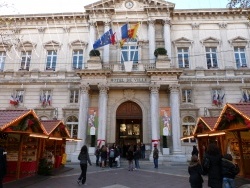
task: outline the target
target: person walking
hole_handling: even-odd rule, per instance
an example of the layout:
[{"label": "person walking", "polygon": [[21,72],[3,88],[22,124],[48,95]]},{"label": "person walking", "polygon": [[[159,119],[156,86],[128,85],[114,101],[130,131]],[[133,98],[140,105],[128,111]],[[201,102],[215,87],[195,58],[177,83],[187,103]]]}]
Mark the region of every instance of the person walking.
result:
[{"label": "person walking", "polygon": [[100,148],[101,147],[97,146],[95,151],[96,161],[96,166],[99,166],[100,152],[101,154],[100,149]]},{"label": "person walking", "polygon": [[145,144],[143,143],[141,143],[141,148],[140,146],[141,154],[141,158],[144,159],[145,159]]},{"label": "person walking", "polygon": [[237,164],[234,164],[232,160],[233,160],[232,155],[230,154],[225,154],[223,158],[222,159],[222,168],[223,184],[223,188],[236,188],[235,183],[235,177],[240,171],[240,170]]},{"label": "person walking", "polygon": [[133,157],[134,151],[133,146],[131,145],[128,150],[127,153],[128,166],[128,170],[131,171],[133,171],[133,163],[134,155]]},{"label": "person walking", "polygon": [[136,151],[134,153],[135,169],[139,169],[140,167],[139,162],[139,158],[140,160],[141,154],[140,148],[141,147],[137,146]]},{"label": "person walking", "polygon": [[159,151],[157,147],[157,144],[154,144],[153,156],[154,164],[154,168],[158,169],[158,165]]},{"label": "person walking", "polygon": [[119,168],[120,168],[120,160],[121,154],[120,147],[117,145],[115,149],[115,159],[116,167]]},{"label": "person walking", "polygon": [[88,162],[90,166],[91,165],[92,165],[91,161],[90,160],[88,150],[86,145],[84,145],[84,147],[83,145],[79,154],[78,159],[80,161],[81,173],[77,181],[77,182],[80,186],[80,183],[85,184],[86,180],[87,164]]},{"label": "person walking", "polygon": [[113,166],[113,164],[115,160],[115,148],[113,148],[113,145],[109,150],[109,167],[112,168]]},{"label": "person walking", "polygon": [[0,146],[0,188],[3,188],[3,179],[5,176],[7,172],[7,166],[6,153],[4,149]]},{"label": "person walking", "polygon": [[203,180],[202,176],[203,172],[202,167],[199,161],[197,156],[196,155],[192,155],[190,164],[189,164],[188,168],[188,172],[190,176],[189,179],[189,181],[191,188],[202,188]]},{"label": "person walking", "polygon": [[106,166],[107,157],[108,151],[107,153],[107,148],[104,144],[101,149],[101,167],[104,169]]},{"label": "person walking", "polygon": [[199,156],[199,152],[196,145],[194,145],[193,148],[191,155],[194,156],[192,155],[196,155],[198,157]]},{"label": "person walking", "polygon": [[221,156],[219,148],[216,143],[212,143],[208,145],[207,151],[203,160],[203,170],[208,172],[208,186],[212,188],[222,188],[222,172],[221,168],[222,156]]}]

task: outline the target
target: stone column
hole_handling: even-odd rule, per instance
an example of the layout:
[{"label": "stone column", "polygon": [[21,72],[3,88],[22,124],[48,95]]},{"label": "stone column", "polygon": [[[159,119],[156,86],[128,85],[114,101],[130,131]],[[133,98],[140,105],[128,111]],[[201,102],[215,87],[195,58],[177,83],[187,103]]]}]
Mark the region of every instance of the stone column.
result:
[{"label": "stone column", "polygon": [[149,57],[150,61],[148,62],[153,63],[155,62],[155,59],[154,52],[156,48],[155,45],[155,20],[149,20],[148,23],[148,31],[149,47]]},{"label": "stone column", "polygon": [[99,107],[98,114],[98,128],[97,143],[100,147],[106,143],[106,132],[107,114],[107,101],[108,99],[107,92],[109,88],[105,85],[98,85],[99,89],[99,96],[98,109]]},{"label": "stone column", "polygon": [[88,45],[87,56],[88,56],[90,51],[93,49],[93,45],[96,39],[96,25],[94,24],[97,24],[93,21],[89,21],[89,40]]},{"label": "stone column", "polygon": [[149,88],[151,92],[150,95],[150,102],[151,112],[150,110],[151,116],[151,123],[152,141],[152,147],[153,149],[153,145],[156,144],[158,145],[158,148],[161,148],[159,147],[160,141],[159,143],[160,138],[159,121],[159,90],[160,86],[156,84],[152,84]]},{"label": "stone column", "polygon": [[[103,52],[103,63],[107,63],[105,64],[109,63],[109,57],[110,45],[106,45],[102,48],[104,49]],[[110,28],[110,21],[105,21],[104,24],[105,25],[104,29],[104,33],[106,33]]]},{"label": "stone column", "polygon": [[174,84],[172,85],[171,85],[169,89],[170,89],[170,102],[171,108],[172,126],[172,132],[173,146],[172,153],[175,154],[180,154],[182,153],[181,148],[180,131],[180,108],[179,101],[180,103],[179,94],[179,85]]},{"label": "stone column", "polygon": [[163,20],[164,28],[164,32],[163,30],[164,34],[164,42],[165,48],[167,51],[168,58],[169,57],[173,56],[171,54],[171,33],[170,28],[171,24],[169,19],[165,19],[167,20]]},{"label": "stone column", "polygon": [[79,161],[78,158],[77,158],[80,152],[82,146],[86,144],[87,125],[88,115],[89,97],[89,92],[90,88],[89,85],[85,84],[87,85],[81,85],[80,88],[80,101],[79,116],[78,121],[79,119],[78,126],[78,132],[77,137],[82,140],[78,142],[77,141],[76,150],[71,156],[71,161],[73,162],[77,162]]},{"label": "stone column", "polygon": [[80,101],[79,116],[78,133],[78,138],[80,138],[83,140],[79,142],[77,142],[77,149],[79,152],[81,148],[85,143],[86,145],[86,135],[87,127],[88,115],[89,97],[89,91],[90,87],[87,85],[81,85],[80,88]]}]

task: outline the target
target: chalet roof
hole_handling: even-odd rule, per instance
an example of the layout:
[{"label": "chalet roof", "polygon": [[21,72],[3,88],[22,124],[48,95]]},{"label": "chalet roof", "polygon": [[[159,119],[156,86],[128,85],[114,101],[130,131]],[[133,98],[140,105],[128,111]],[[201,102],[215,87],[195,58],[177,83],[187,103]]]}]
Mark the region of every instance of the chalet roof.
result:
[{"label": "chalet roof", "polygon": [[58,120],[42,120],[41,122],[44,127],[46,131],[47,135],[51,135],[58,127],[61,128],[61,126],[64,133],[65,133],[67,138],[70,138],[70,135],[66,127],[63,122],[64,121]]},{"label": "chalet roof", "polygon": [[218,118],[219,117],[199,117],[197,123],[193,134],[195,134],[200,133],[204,131],[204,132],[208,132],[213,130],[216,122]]},{"label": "chalet roof", "polygon": [[[39,125],[40,125],[38,116],[36,114],[34,111],[35,110],[0,110],[0,132],[8,127],[13,125],[19,122],[29,115],[31,115],[35,118]],[[44,128],[41,125],[40,127],[43,132],[45,132]]]},{"label": "chalet roof", "polygon": [[[250,121],[250,103],[227,103],[224,107],[220,114],[220,115],[215,125],[214,129],[218,130],[219,129],[223,129],[222,126],[222,125],[229,124],[234,121],[238,121],[238,123],[240,123],[239,121],[244,124],[243,119]],[[235,114],[232,115],[237,115],[242,118],[240,119],[234,119],[230,120],[230,117],[226,117],[228,110],[232,110]],[[242,126],[238,126],[242,128],[243,128]],[[245,128],[247,128],[247,127],[243,127]]]}]

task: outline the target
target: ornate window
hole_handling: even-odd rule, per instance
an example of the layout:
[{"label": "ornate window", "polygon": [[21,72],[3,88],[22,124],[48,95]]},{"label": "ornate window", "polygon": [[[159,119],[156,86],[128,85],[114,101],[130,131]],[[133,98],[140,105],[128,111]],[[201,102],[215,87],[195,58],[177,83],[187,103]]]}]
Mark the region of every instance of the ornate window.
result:
[{"label": "ornate window", "polygon": [[[193,117],[189,116],[185,116],[183,119],[182,124],[182,136],[184,137],[192,135],[195,128],[195,119]],[[193,143],[197,141],[193,138],[187,138],[189,139],[184,139],[183,142],[186,143]]]},{"label": "ornate window", "polygon": [[44,44],[43,45],[47,52],[46,63],[45,71],[46,70],[51,70],[55,71],[57,62],[57,54],[61,46],[62,45],[58,42],[51,40],[53,41],[50,41]]},{"label": "ornate window", "polygon": [[177,49],[178,57],[178,62],[179,68],[189,68],[189,48],[178,47]]},{"label": "ornate window", "polygon": [[55,50],[49,50],[47,51],[46,66],[46,70],[51,70],[55,71],[57,59],[57,51]]},{"label": "ornate window", "polygon": [[43,107],[50,106],[51,106],[52,98],[52,91],[50,90],[42,90],[40,98],[40,102]]},{"label": "ornate window", "polygon": [[73,62],[73,69],[82,69],[83,67],[83,50],[73,50],[73,60],[72,58]]},{"label": "ornate window", "polygon": [[135,39],[127,39],[127,41],[123,46],[121,49],[121,63],[124,63],[126,61],[133,61],[133,63],[138,63],[139,56],[138,53],[138,47],[137,40]]},{"label": "ornate window", "polygon": [[220,106],[224,103],[223,102],[225,94],[223,94],[221,89],[213,89],[212,92],[212,104],[216,106]]},{"label": "ornate window", "polygon": [[192,90],[190,89],[183,89],[182,92],[182,103],[191,103],[192,101]]},{"label": "ornate window", "polygon": [[31,59],[31,51],[22,51],[21,54],[21,65],[19,70],[25,70],[29,71]]},{"label": "ornate window", "polygon": [[248,88],[246,89],[242,89],[242,97],[241,102],[250,102],[250,89]]},{"label": "ornate window", "polygon": [[23,104],[24,94],[24,90],[16,90],[16,91],[12,93],[10,101],[10,105],[11,104],[15,106],[19,106],[17,105]]},{"label": "ornate window", "polygon": [[70,90],[70,103],[78,103],[79,99],[79,90],[77,89],[75,90]]},{"label": "ornate window", "polygon": [[71,138],[77,138],[78,128],[78,118],[74,117],[76,116],[71,116],[69,117],[68,118],[66,124],[68,130],[69,130]]},{"label": "ornate window", "polygon": [[0,71],[3,71],[4,70],[4,66],[6,57],[6,52],[4,51],[0,51]]},{"label": "ornate window", "polygon": [[234,54],[236,65],[237,68],[246,67],[247,67],[247,59],[246,48],[249,44],[249,40],[243,37],[239,36],[230,40],[229,41],[230,45],[234,48]]},{"label": "ornate window", "polygon": [[212,37],[209,37],[203,40],[201,40],[202,46],[203,44],[205,46],[206,60],[207,65],[207,69],[216,68],[218,68],[218,56],[217,52],[218,48],[220,45],[221,41],[217,39]]},{"label": "ornate window", "polygon": [[218,68],[217,53],[217,48],[215,47],[206,47],[206,55],[207,67],[208,69],[213,68]]},{"label": "ornate window", "polygon": [[245,47],[234,47],[234,54],[236,63],[236,67],[239,68],[243,67],[247,67],[246,58]]}]

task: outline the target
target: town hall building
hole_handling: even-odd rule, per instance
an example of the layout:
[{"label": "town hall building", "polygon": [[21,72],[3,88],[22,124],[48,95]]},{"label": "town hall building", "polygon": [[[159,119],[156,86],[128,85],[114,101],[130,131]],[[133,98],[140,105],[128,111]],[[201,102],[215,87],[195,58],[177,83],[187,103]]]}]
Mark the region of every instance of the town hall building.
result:
[{"label": "town hall building", "polygon": [[[218,117],[224,104],[229,103],[250,102],[250,79],[249,58],[250,26],[248,18],[249,12],[225,9],[189,9],[181,10],[175,9],[175,4],[162,0],[102,0],[83,7],[83,12],[1,16],[0,71],[0,110],[17,109],[34,109],[41,120],[62,119],[72,136],[78,141],[68,141],[66,145],[67,158],[71,161],[76,161],[82,145],[86,144],[92,156],[96,146],[118,144],[122,149],[129,145],[137,145],[146,144],[146,157],[152,160],[152,149],[155,143],[160,151],[160,160],[171,161],[186,161],[190,159],[193,146],[197,144],[195,139],[191,138],[181,140],[181,138],[192,134],[199,116]],[[95,42],[111,29],[114,35],[116,42],[99,47],[100,56],[89,56]],[[139,23],[135,38],[127,38],[121,46],[123,25],[127,25],[128,30],[132,28]],[[163,49],[167,50],[167,55],[157,54],[157,50]]]}]

